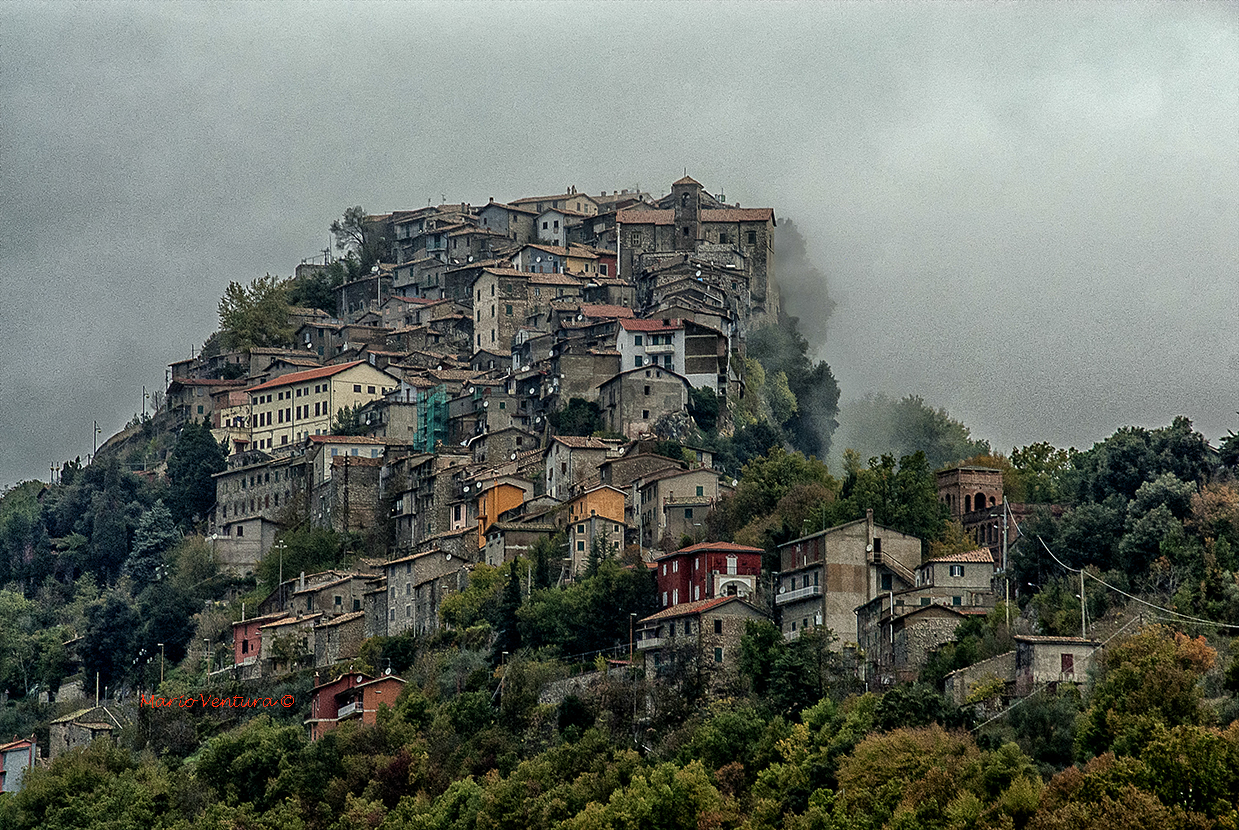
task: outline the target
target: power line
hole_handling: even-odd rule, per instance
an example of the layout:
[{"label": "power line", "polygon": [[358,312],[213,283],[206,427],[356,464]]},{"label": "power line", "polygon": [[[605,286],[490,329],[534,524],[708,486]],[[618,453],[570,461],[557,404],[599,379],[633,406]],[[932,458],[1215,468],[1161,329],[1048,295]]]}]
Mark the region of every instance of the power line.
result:
[{"label": "power line", "polygon": [[1103,579],[1088,572],[1083,568],[1070,568],[1057,557],[1039,535],[1038,540],[1057,564],[1072,573],[1080,573],[1082,578],[1087,576],[1113,591],[1136,602],[1180,620],[1193,622],[1220,628],[1233,629],[1239,629],[1239,625],[1223,623],[1193,616],[1162,607],[1137,597],[1110,584]]}]

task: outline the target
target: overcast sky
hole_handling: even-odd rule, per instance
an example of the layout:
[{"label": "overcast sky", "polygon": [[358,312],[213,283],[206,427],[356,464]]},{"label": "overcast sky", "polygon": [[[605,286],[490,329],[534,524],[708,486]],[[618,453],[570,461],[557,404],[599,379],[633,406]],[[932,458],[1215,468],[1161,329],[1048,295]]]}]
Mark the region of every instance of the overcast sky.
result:
[{"label": "overcast sky", "polygon": [[[761,4],[63,3],[0,4],[0,485],[49,474],[51,463],[91,452],[92,421],[110,436],[142,408],[141,390],[163,387],[167,363],[187,357],[215,328],[217,300],[229,281],[284,274],[328,244],[327,225],[352,204],[380,213],[438,203],[639,186],[660,196],[686,170],[713,192],[794,220],[838,305],[813,349],[834,368],[846,400],[873,391],[919,394],[1003,450],[1040,440],[1084,448],[1126,424],[1157,427],[1184,413],[1212,440],[1239,426],[1239,10],[1236,4]],[[810,294],[793,308],[820,334],[820,312]]]}]

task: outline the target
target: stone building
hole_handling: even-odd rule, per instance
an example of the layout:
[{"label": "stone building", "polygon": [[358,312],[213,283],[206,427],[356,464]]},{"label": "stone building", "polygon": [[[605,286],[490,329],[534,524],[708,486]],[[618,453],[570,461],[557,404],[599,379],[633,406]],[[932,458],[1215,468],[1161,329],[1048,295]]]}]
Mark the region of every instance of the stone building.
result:
[{"label": "stone building", "polygon": [[691,384],[684,376],[672,370],[655,366],[624,370],[598,387],[598,398],[605,429],[634,438],[652,433],[655,422],[667,415],[687,411]]},{"label": "stone building", "polygon": [[806,628],[827,627],[835,634],[838,648],[856,642],[857,622],[855,609],[881,594],[913,588],[915,584],[915,571],[921,560],[921,542],[918,538],[875,524],[871,509],[864,518],[796,539],[779,546],[780,568],[776,585],[776,615],[785,636],[790,638]]},{"label": "stone building", "polygon": [[631,279],[638,284],[638,296],[642,295],[642,274],[647,254],[694,253],[711,256],[742,256],[746,263],[750,305],[754,319],[777,319],[779,308],[778,292],[775,280],[773,236],[776,223],[773,210],[768,208],[741,208],[725,204],[705,191],[701,184],[687,176],[672,184],[671,193],[652,208],[641,205],[617,212],[620,277]]},{"label": "stone building", "polygon": [[736,679],[740,642],[744,635],[747,621],[765,618],[761,611],[738,597],[720,597],[668,607],[637,622],[635,647],[640,655],[639,664],[648,680],[674,672],[697,669],[707,673],[707,685],[712,692],[719,692]]}]

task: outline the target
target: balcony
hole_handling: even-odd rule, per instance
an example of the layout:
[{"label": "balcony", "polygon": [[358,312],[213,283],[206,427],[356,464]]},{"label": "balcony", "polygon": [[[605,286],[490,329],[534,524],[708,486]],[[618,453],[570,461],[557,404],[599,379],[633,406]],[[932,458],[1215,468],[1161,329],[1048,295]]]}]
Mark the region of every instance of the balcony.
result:
[{"label": "balcony", "polygon": [[337,714],[337,719],[341,720],[355,714],[360,714],[363,710],[359,701],[354,701],[339,708]]},{"label": "balcony", "polygon": [[648,637],[637,641],[635,645],[638,650],[644,650],[664,647],[667,643],[667,638],[661,637]]},{"label": "balcony", "polygon": [[647,355],[662,354],[669,354],[674,353],[675,349],[674,344],[647,345],[645,347],[645,352]]},{"label": "balcony", "polygon": [[801,588],[776,594],[775,599],[776,605],[782,605],[801,600],[807,598],[821,595],[821,590],[820,586],[815,585]]}]

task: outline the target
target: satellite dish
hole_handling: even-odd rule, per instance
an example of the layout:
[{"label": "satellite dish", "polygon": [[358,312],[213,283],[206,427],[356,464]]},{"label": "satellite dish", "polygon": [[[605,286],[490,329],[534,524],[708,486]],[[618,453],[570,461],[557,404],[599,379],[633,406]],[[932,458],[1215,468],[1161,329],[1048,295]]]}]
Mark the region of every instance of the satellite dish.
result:
[{"label": "satellite dish", "polygon": [[873,552],[874,548],[872,544],[867,544],[866,547],[866,552]]},{"label": "satellite dish", "polygon": [[542,418],[540,415],[535,418],[535,423],[540,423],[542,419]]},{"label": "satellite dish", "polygon": [[489,406],[489,401],[484,401],[483,404],[483,408],[488,408]]},{"label": "satellite dish", "polygon": [[583,314],[578,314],[576,319],[579,321],[583,320]]},{"label": "satellite dish", "polygon": [[449,552],[445,556],[445,561],[447,561],[451,560],[452,556]]},{"label": "satellite dish", "polygon": [[785,586],[780,586],[779,589],[779,593],[782,594],[786,593],[786,589],[787,590]]},{"label": "satellite dish", "polygon": [[470,388],[469,386],[468,392],[469,394],[473,394],[475,392],[475,388],[471,386]]},{"label": "satellite dish", "polygon": [[514,452],[513,452],[510,457],[510,460],[514,460],[517,458],[517,454]]},{"label": "satellite dish", "polygon": [[535,262],[540,263],[541,261],[541,257],[539,256],[537,257],[535,257]]},{"label": "satellite dish", "polygon": [[364,679],[363,675],[358,675],[356,679],[356,683],[361,683],[365,680]]},{"label": "satellite dish", "polygon": [[467,262],[470,262],[470,264],[473,260],[473,258],[470,254],[467,258]]},{"label": "satellite dish", "polygon": [[469,485],[465,485],[463,489],[465,493],[469,492],[470,488],[470,486]]},{"label": "satellite dish", "polygon": [[531,367],[529,365],[525,365],[522,370],[523,372],[527,372],[529,371]]},{"label": "satellite dish", "polygon": [[392,673],[392,671],[390,667],[386,668],[384,674],[386,676],[390,676]]},{"label": "satellite dish", "polygon": [[700,277],[702,272],[700,271],[702,270],[698,269],[695,274],[696,277]]}]

